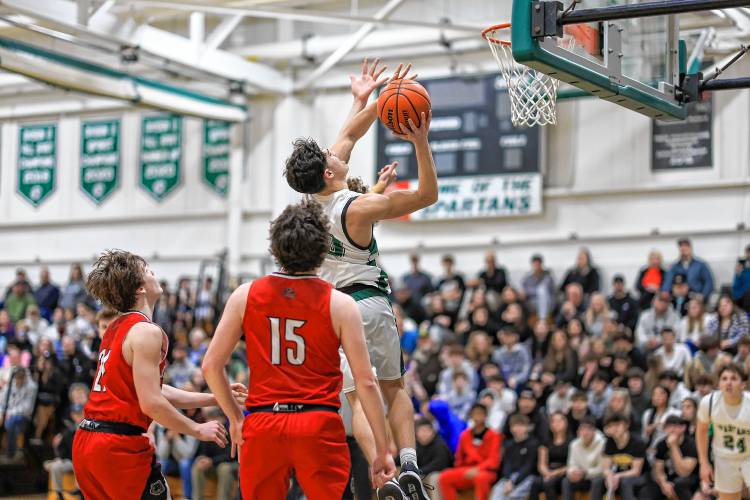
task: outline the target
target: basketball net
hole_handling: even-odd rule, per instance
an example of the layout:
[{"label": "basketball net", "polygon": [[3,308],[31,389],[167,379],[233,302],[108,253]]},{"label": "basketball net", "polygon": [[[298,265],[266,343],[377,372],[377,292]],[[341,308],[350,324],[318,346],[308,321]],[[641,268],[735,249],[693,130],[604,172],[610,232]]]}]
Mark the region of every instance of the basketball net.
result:
[{"label": "basketball net", "polygon": [[[526,66],[519,64],[513,59],[511,42],[496,37],[497,32],[511,28],[511,23],[506,23],[489,27],[481,33],[486,40],[499,67],[501,75],[507,82],[511,104],[511,121],[515,127],[531,127],[537,125],[555,125],[557,121],[556,114],[556,103],[559,80]],[[570,48],[574,43],[575,39],[569,35],[563,38],[563,47]]]}]

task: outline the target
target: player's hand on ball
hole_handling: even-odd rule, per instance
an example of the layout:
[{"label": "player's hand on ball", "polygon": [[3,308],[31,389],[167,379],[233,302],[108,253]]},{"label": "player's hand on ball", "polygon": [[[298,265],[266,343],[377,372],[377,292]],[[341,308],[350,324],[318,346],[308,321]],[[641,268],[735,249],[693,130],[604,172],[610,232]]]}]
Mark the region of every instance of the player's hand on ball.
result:
[{"label": "player's hand on ball", "polygon": [[392,456],[388,453],[377,455],[372,464],[371,471],[371,481],[375,488],[379,488],[383,487],[385,483],[394,477],[396,469]]},{"label": "player's hand on ball", "polygon": [[227,433],[226,429],[222,423],[214,420],[198,425],[195,437],[201,441],[209,441],[214,442],[220,446],[225,447],[227,443]]},{"label": "player's hand on ball", "polygon": [[387,66],[378,67],[381,59],[377,58],[370,66],[366,57],[363,62],[361,76],[350,75],[352,93],[355,99],[367,99],[376,88],[388,81],[388,77],[381,77],[382,73],[386,70]]},{"label": "player's hand on ball", "polygon": [[431,110],[426,113],[422,112],[420,118],[420,124],[418,127],[411,118],[410,118],[406,127],[402,127],[403,134],[398,134],[398,136],[416,145],[420,143],[425,144],[428,142],[428,137],[429,127],[432,116]]},{"label": "player's hand on ball", "polygon": [[232,395],[236,402],[242,407],[244,406],[248,393],[246,386],[241,383],[232,383],[231,386]]},{"label": "player's hand on ball", "polygon": [[418,75],[415,72],[411,75],[407,76],[412,67],[411,62],[404,67],[403,64],[399,64],[391,78],[387,81],[391,81],[403,79],[416,80]]}]

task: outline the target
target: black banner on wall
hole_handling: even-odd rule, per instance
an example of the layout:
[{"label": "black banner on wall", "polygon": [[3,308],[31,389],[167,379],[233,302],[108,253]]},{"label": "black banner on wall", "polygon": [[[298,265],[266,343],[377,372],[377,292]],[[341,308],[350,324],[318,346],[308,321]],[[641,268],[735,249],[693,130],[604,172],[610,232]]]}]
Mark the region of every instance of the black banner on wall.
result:
[{"label": "black banner on wall", "polygon": [[652,128],[652,170],[670,170],[690,168],[709,168],[713,167],[712,146],[712,98],[710,94],[706,94],[704,101],[688,104],[688,116],[685,120],[677,122],[661,122],[654,120]]}]

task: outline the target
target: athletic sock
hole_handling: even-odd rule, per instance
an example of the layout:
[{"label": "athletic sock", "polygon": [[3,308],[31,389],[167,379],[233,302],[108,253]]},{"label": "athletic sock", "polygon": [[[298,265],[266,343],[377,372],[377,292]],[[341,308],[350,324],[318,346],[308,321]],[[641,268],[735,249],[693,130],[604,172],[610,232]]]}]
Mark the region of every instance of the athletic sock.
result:
[{"label": "athletic sock", "polygon": [[399,451],[400,460],[402,467],[407,463],[411,463],[416,468],[418,468],[417,463],[417,456],[415,448],[404,448]]}]

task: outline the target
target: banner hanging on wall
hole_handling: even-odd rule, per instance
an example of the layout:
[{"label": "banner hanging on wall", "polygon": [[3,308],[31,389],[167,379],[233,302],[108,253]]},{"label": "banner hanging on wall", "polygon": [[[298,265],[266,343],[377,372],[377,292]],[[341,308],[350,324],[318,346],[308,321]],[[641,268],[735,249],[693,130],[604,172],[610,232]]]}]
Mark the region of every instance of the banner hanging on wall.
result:
[{"label": "banner hanging on wall", "polygon": [[119,183],[120,145],[120,120],[115,118],[110,120],[83,121],[81,128],[81,159],[80,186],[83,192],[95,203],[99,205],[115,191]]},{"label": "banner hanging on wall", "polygon": [[56,134],[57,124],[31,124],[29,125],[21,125],[19,131],[18,178],[17,192],[34,207],[38,207],[55,189],[56,169]]},{"label": "banner hanging on wall", "polygon": [[204,120],[203,147],[203,180],[217,193],[225,197],[228,191],[229,181],[230,133],[230,122],[211,120]]},{"label": "banner hanging on wall", "polygon": [[140,179],[140,185],[153,197],[158,201],[161,201],[178,186],[181,178],[181,144],[182,118],[177,115],[154,115],[143,117],[141,128]]}]

